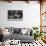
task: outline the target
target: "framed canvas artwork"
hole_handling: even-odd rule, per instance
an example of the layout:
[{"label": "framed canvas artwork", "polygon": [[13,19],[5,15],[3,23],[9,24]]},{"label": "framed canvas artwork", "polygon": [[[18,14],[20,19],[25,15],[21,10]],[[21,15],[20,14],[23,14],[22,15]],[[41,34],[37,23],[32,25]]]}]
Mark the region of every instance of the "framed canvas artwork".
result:
[{"label": "framed canvas artwork", "polygon": [[8,10],[8,20],[23,20],[23,10]]}]

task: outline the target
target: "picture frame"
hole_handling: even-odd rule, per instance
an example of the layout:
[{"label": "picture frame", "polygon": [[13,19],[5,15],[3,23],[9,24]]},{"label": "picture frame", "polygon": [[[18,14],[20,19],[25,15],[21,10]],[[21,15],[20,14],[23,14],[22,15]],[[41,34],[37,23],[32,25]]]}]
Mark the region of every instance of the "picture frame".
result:
[{"label": "picture frame", "polygon": [[8,10],[8,20],[12,20],[10,21],[17,20],[23,20],[23,10]]}]

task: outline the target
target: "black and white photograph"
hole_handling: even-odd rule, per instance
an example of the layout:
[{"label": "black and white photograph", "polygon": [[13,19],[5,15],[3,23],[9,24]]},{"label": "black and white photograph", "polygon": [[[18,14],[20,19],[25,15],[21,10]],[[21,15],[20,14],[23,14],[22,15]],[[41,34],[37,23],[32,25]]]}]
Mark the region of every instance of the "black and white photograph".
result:
[{"label": "black and white photograph", "polygon": [[23,18],[23,10],[8,10],[8,20],[22,20]]}]

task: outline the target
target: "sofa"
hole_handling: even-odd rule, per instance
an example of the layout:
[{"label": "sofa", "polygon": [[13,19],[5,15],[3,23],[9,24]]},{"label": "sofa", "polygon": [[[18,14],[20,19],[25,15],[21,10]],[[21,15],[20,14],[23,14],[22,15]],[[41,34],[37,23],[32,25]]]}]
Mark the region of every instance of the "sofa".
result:
[{"label": "sofa", "polygon": [[13,39],[16,40],[20,40],[21,43],[30,43],[34,41],[34,38],[32,34],[33,32],[31,29],[27,28],[18,28],[10,27],[9,26],[8,31],[10,34],[11,35],[7,35],[5,36],[4,34],[4,41],[8,39],[13,40]]}]

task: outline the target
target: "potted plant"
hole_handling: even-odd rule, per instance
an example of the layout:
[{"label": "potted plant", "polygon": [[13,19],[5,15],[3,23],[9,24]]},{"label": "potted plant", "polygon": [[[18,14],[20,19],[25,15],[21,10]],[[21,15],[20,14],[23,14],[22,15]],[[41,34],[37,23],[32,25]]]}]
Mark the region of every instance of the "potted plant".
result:
[{"label": "potted plant", "polygon": [[[38,27],[32,27],[33,28],[33,31],[36,31],[34,32],[34,40],[36,40],[37,37],[38,37],[38,33],[37,30],[38,30]],[[36,32],[37,32],[37,33]]]},{"label": "potted plant", "polygon": [[32,27],[35,32],[34,35],[34,39],[35,41],[38,37],[41,38],[42,34],[43,33],[38,31],[39,28],[37,27]]}]

